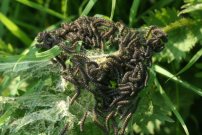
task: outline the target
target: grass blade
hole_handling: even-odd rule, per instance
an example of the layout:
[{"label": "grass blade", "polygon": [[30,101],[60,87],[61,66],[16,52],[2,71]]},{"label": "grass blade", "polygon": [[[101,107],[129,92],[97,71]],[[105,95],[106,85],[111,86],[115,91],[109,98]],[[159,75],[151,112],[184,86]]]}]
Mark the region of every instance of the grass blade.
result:
[{"label": "grass blade", "polygon": [[116,0],[112,0],[112,2],[111,13],[110,20],[113,20],[114,13],[116,5]]},{"label": "grass blade", "polygon": [[13,62],[18,60],[20,56],[21,55],[14,55],[10,56],[9,54],[9,56],[5,55],[0,55],[0,63],[9,62]]},{"label": "grass blade", "polygon": [[0,22],[2,22],[7,29],[15,36],[23,42],[27,47],[31,44],[31,39],[25,34],[27,33],[25,33],[14,23],[8,18],[3,14],[0,12]]},{"label": "grass blade", "polygon": [[[0,125],[4,124],[5,122],[15,110],[16,109],[14,109],[11,107],[9,107],[5,113],[0,116]],[[0,101],[4,98],[0,96]]]},{"label": "grass blade", "polygon": [[[2,94],[3,92],[3,90],[9,86],[12,78],[10,76],[6,75],[2,78],[4,79],[1,81],[0,88],[0,95],[4,95]],[[0,67],[0,71],[1,73],[1,69]]]},{"label": "grass blade", "polygon": [[52,58],[53,58],[59,54],[61,53],[59,52],[61,52],[59,47],[58,46],[54,46],[54,47],[46,51],[39,53],[35,51],[34,54],[36,55],[30,55],[26,53],[27,54],[17,55],[8,56],[4,55],[0,55],[1,68],[2,68],[2,64],[7,63],[5,62],[11,63],[16,62],[20,61],[18,62],[27,61],[34,61],[49,60]]},{"label": "grass blade", "polygon": [[63,13],[64,18],[66,19],[68,15],[67,16],[68,6],[68,0],[62,0],[61,3],[61,9]]},{"label": "grass blade", "polygon": [[137,11],[140,3],[140,0],[133,0],[132,6],[130,10],[129,21],[129,26],[131,27],[136,20]]},{"label": "grass blade", "polygon": [[[177,76],[182,73],[189,69],[202,55],[202,49],[200,49],[191,59],[187,65],[183,68],[176,74],[172,77],[172,78],[176,76]],[[166,81],[169,81],[171,78],[170,78]]]},{"label": "grass blade", "polygon": [[[8,11],[10,2],[10,0],[5,0],[1,2],[1,12],[6,15]],[[0,31],[1,29],[0,34],[0,38],[1,38],[4,32],[4,28],[2,24],[0,24]]]},{"label": "grass blade", "polygon": [[57,12],[55,12],[55,11],[43,6],[38,4],[34,2],[32,2],[28,0],[15,0],[18,2],[25,5],[38,10],[45,12],[51,15],[61,19],[65,19],[65,17],[61,14]]},{"label": "grass blade", "polygon": [[79,15],[81,15],[83,10],[84,6],[87,4],[88,0],[83,0],[83,1],[79,7]]},{"label": "grass blade", "polygon": [[81,16],[85,16],[88,15],[88,14],[94,5],[97,1],[98,0],[89,0],[88,4],[87,5],[81,14]]},{"label": "grass blade", "polygon": [[172,102],[163,89],[157,79],[155,79],[155,85],[156,83],[158,90],[159,88],[160,93],[163,97],[166,102],[177,118],[178,120],[181,124],[186,134],[187,135],[189,135],[189,132],[187,127],[182,117],[179,113],[176,108]]},{"label": "grass blade", "polygon": [[182,73],[189,69],[202,55],[202,49],[200,49],[191,59],[187,65],[178,72],[175,76],[177,76]]},{"label": "grass blade", "polygon": [[174,75],[168,71],[161,67],[157,65],[155,65],[154,68],[157,73],[158,71],[158,73],[163,75],[164,76],[169,78],[177,83],[178,83],[184,87],[191,90],[197,94],[201,96],[202,96],[202,89],[192,85],[184,81],[177,78],[178,77],[173,77]]}]

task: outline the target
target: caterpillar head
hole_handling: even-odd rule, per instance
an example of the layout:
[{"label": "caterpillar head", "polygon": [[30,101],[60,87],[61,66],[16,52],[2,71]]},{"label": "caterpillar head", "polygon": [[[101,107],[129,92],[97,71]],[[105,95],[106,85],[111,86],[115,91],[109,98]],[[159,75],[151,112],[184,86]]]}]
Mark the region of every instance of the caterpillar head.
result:
[{"label": "caterpillar head", "polygon": [[155,27],[157,26],[152,26],[147,35],[148,35],[147,43],[150,47],[151,45],[151,47],[154,52],[158,52],[162,51],[163,47],[164,49],[165,44],[168,40],[167,38],[167,34],[161,30],[162,29]]}]

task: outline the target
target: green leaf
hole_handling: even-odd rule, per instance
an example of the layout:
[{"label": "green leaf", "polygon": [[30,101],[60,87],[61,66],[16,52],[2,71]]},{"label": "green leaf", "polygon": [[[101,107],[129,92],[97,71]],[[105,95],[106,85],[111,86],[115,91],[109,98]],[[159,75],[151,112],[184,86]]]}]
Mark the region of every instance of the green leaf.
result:
[{"label": "green leaf", "polygon": [[36,91],[41,89],[42,87],[43,89],[44,83],[45,81],[41,79],[36,82],[33,82],[33,83],[30,88],[27,88],[26,93],[23,95],[28,95],[34,93]]},{"label": "green leaf", "polygon": [[61,53],[61,51],[59,47],[60,46],[54,46],[54,47],[46,51],[40,53],[36,52],[35,54],[36,58],[45,59],[49,59],[53,58]]},{"label": "green leaf", "polygon": [[116,5],[116,0],[112,0],[112,4],[111,11],[110,20],[113,20],[114,13]]},{"label": "green leaf", "polygon": [[7,29],[15,36],[23,42],[27,47],[31,44],[31,40],[27,35],[27,34],[22,31],[19,27],[8,18],[3,14],[0,12],[0,22],[2,22]]},{"label": "green leaf", "polygon": [[87,122],[89,123],[85,123],[84,126],[84,131],[82,132],[81,133],[80,128],[77,124],[73,129],[73,131],[70,131],[70,134],[73,135],[103,135],[103,131],[99,128],[93,123],[91,122]]},{"label": "green leaf", "polygon": [[[180,61],[186,57],[186,53],[190,51],[195,45],[197,42],[198,41],[196,35],[195,37],[194,33],[189,30],[187,29],[189,28],[182,28],[171,32],[169,34],[168,33],[169,41],[166,45],[166,47],[165,51],[164,51],[160,54],[165,57],[163,58],[167,57],[169,63],[170,62],[174,60]],[[178,35],[180,36],[175,36]]]},{"label": "green leaf", "polygon": [[193,3],[202,2],[202,0],[183,0],[185,4],[186,3]]},{"label": "green leaf", "polygon": [[197,3],[193,4],[187,4],[181,7],[184,9],[180,11],[178,15],[181,15],[186,13],[190,13],[195,11],[202,10],[202,3]]},{"label": "green leaf", "polygon": [[0,55],[0,61],[2,65],[2,62],[16,62],[20,57],[20,55],[11,55],[13,56],[9,55]]},{"label": "green leaf", "polygon": [[110,80],[110,84],[111,88],[116,88],[117,86],[117,85],[116,81]]},{"label": "green leaf", "polygon": [[[64,128],[63,124],[68,122],[69,126],[68,130],[71,130],[73,124],[76,120],[75,116],[70,112],[69,107],[69,99],[70,98],[65,95],[61,96],[62,95],[56,95],[58,96],[46,92],[46,95],[43,91],[43,94],[39,93],[33,93],[29,95],[25,95],[17,97],[0,97],[0,105],[6,104],[8,108],[4,107],[3,109],[4,113],[0,118],[1,134],[3,129],[8,131],[9,128],[9,135],[33,134],[46,133],[55,134],[59,134],[63,127]],[[13,105],[9,108],[8,105]],[[2,112],[2,107],[1,110]],[[43,124],[46,123],[45,125]]]},{"label": "green leaf", "polygon": [[0,55],[1,60],[0,61],[4,63],[0,63],[0,72],[1,72],[5,71],[9,69],[13,69],[13,71],[18,71],[19,67],[20,66],[22,70],[29,68],[28,64],[29,65],[31,63],[38,63],[47,61],[53,58],[61,53],[59,46],[54,46],[54,47],[46,51],[39,53],[38,53],[36,48],[34,47],[30,47],[32,48],[28,51],[30,52],[25,52],[24,54],[20,55],[10,56],[4,55]]},{"label": "green leaf", "polygon": [[171,3],[172,2],[174,1],[172,0],[159,0],[161,1],[156,1],[155,4],[151,4],[153,5],[141,14],[137,16],[137,20],[141,19],[143,17],[150,12],[155,10],[164,8],[165,7]]},{"label": "green leaf", "polygon": [[134,129],[136,133],[149,134],[155,134],[155,131],[160,129],[159,127],[166,122],[173,122],[173,121],[170,116],[171,111],[169,107],[166,103],[162,96],[160,94],[159,90],[157,90],[154,84],[154,82],[155,76],[149,72],[150,74],[150,78],[148,84],[148,86],[142,90],[141,91],[138,96],[137,98],[140,98],[138,105],[137,103],[137,108],[133,116],[133,125],[134,126],[130,127]]},{"label": "green leaf", "polygon": [[160,10],[151,11],[146,15],[148,16],[143,16],[143,18],[146,24],[149,25],[165,26],[177,20],[178,18],[176,9],[164,8],[163,8]]},{"label": "green leaf", "polygon": [[81,49],[81,47],[83,43],[83,41],[78,41],[77,44],[76,48],[76,52],[78,52],[79,53]]},{"label": "green leaf", "polygon": [[130,10],[129,21],[129,26],[130,26],[134,25],[132,24],[136,22],[136,18],[137,12],[140,2],[140,0],[133,0],[132,6]]},{"label": "green leaf", "polygon": [[144,17],[145,22],[149,25],[155,25],[159,26],[164,27],[163,29],[167,32],[168,36],[168,42],[165,47],[165,48],[160,54],[160,56],[154,58],[157,60],[160,61],[166,61],[169,63],[173,61],[179,62],[185,58],[187,53],[195,46],[198,41],[202,39],[201,32],[202,26],[200,25],[199,24],[197,20],[185,19],[181,19],[177,16],[177,12],[175,9],[171,9],[167,8],[169,9],[161,9],[160,11],[150,12],[149,15]]},{"label": "green leaf", "polygon": [[202,89],[192,85],[184,81],[179,79],[179,78],[176,77],[168,71],[161,67],[157,65],[155,65],[154,68],[156,72],[163,75],[164,76],[169,78],[175,82],[178,83],[189,90],[191,90],[195,93],[201,96],[202,96]]},{"label": "green leaf", "polygon": [[16,120],[11,123],[10,126],[13,129],[10,131],[15,133],[17,132],[25,126],[29,124],[34,123],[34,122],[44,120],[50,122],[54,122],[62,120],[65,117],[69,117],[70,120],[71,118],[73,123],[73,116],[69,111],[69,103],[67,103],[63,100],[56,102],[54,106],[51,107],[53,108],[47,109],[42,109],[39,111],[33,112],[29,114],[27,114],[22,118]]},{"label": "green leaf", "polygon": [[47,61],[53,58],[61,53],[61,51],[59,47],[58,46],[54,46],[54,47],[46,51],[40,53],[36,52],[36,50],[31,49],[30,53],[32,54],[26,53],[21,55],[11,56],[1,56],[0,54],[1,62],[3,62],[4,63],[0,63],[0,72],[5,71],[9,69],[13,69],[13,71],[15,71],[20,68],[18,67],[20,66],[22,70],[25,69],[29,68],[28,64],[29,65],[31,63],[38,63]]},{"label": "green leaf", "polygon": [[98,0],[89,0],[89,1],[85,8],[81,14],[81,16],[85,16],[88,15],[88,14],[93,7],[94,5],[97,1]]},{"label": "green leaf", "polygon": [[18,2],[22,4],[30,7],[36,9],[47,13],[51,15],[61,19],[65,19],[65,17],[61,14],[57,12],[55,12],[55,11],[43,6],[31,1],[27,0],[15,0]]}]

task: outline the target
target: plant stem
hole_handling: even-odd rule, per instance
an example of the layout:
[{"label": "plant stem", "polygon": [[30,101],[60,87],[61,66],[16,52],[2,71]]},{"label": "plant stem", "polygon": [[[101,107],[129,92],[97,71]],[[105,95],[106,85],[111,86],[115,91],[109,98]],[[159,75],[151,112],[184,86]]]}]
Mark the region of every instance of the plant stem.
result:
[{"label": "plant stem", "polygon": [[169,32],[179,28],[192,25],[198,23],[196,22],[201,22],[201,20],[195,20],[187,18],[182,18],[168,25],[163,28],[162,28],[164,32],[168,33]]}]

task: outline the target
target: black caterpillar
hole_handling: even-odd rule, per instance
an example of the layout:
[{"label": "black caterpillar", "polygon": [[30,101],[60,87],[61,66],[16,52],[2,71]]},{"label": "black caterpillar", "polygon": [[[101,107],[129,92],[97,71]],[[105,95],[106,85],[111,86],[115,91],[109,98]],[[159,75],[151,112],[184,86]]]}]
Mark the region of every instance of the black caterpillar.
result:
[{"label": "black caterpillar", "polygon": [[[95,105],[92,111],[94,115],[94,122],[103,130],[105,134],[109,134],[111,130],[116,135],[123,135],[129,121],[136,109],[139,99],[137,99],[137,94],[147,85],[148,77],[147,68],[151,66],[152,62],[151,60],[153,53],[161,51],[164,47],[164,45],[167,41],[167,35],[162,30],[157,27],[153,26],[149,29],[141,30],[136,30],[128,28],[119,22],[114,22],[100,18],[94,17],[81,17],[76,20],[68,24],[62,24],[60,28],[50,32],[45,32],[39,33],[37,47],[46,50],[51,48],[56,45],[57,45],[63,50],[61,54],[55,57],[53,61],[59,63],[62,67],[62,75],[66,81],[68,81],[74,85],[76,94],[71,99],[71,105],[75,101],[80,94],[81,89],[85,89],[94,95],[95,101]],[[115,53],[110,54],[112,55],[107,55],[104,60],[97,59],[93,59],[86,54],[87,50],[97,49],[101,52],[105,52],[107,43],[118,49]],[[87,111],[82,119],[80,127],[83,131],[83,126],[87,113]],[[72,62],[71,66],[64,63],[68,59]],[[82,41],[82,46],[78,49],[78,42]],[[112,87],[110,82],[113,81],[116,85]],[[118,121],[122,123],[118,125]]]}]

